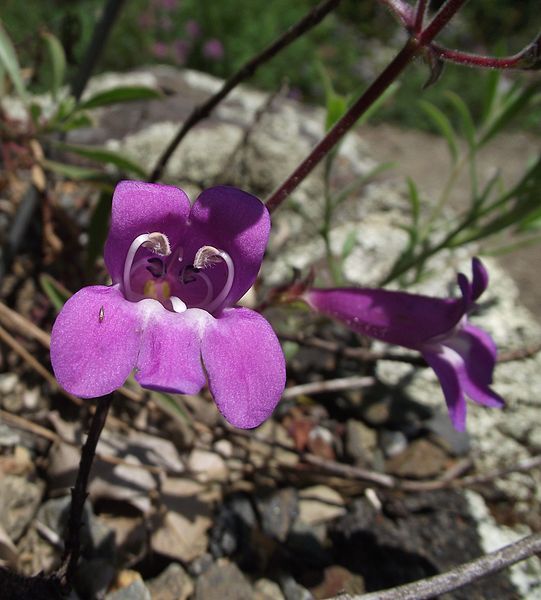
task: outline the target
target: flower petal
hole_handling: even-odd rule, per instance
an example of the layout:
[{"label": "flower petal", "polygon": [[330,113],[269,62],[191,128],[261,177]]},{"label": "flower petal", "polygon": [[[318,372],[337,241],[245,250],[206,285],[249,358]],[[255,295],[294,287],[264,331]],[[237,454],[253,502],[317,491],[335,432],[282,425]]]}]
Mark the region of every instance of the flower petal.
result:
[{"label": "flower petal", "polygon": [[140,335],[139,319],[135,304],[125,300],[118,287],[95,286],[83,288],[68,300],[54,323],[51,339],[51,360],[54,372],[59,384],[68,392],[84,398],[98,397],[109,393],[123,385],[135,364],[139,347]]},{"label": "flower petal", "polygon": [[454,350],[447,348],[442,348],[439,353],[427,351],[422,353],[425,359],[435,372],[440,382],[445,398],[450,418],[455,428],[459,431],[465,431],[466,411],[466,401],[461,386],[461,382],[458,371],[461,361],[460,357]]},{"label": "flower petal", "polygon": [[[195,254],[202,246],[210,245],[227,252],[233,261],[235,273],[232,288],[221,306],[230,306],[243,296],[254,282],[260,268],[270,231],[270,217],[268,211],[259,199],[250,194],[232,187],[218,186],[203,191],[194,204],[190,216],[190,239],[184,255],[187,260],[192,261]],[[208,270],[211,278],[222,276],[224,280],[223,269],[216,267]],[[220,281],[220,285],[214,285],[218,291],[224,284]]]},{"label": "flower petal", "polygon": [[483,264],[479,258],[475,257],[472,260],[472,271],[473,275],[472,286],[472,290],[473,300],[477,300],[484,292],[488,288],[489,278],[488,272]]},{"label": "flower petal", "polygon": [[491,337],[484,331],[468,323],[457,333],[444,343],[462,356],[462,364],[459,370],[461,384],[468,397],[480,404],[491,407],[500,408],[504,406],[504,400],[489,387],[491,383],[497,354],[495,345]]},{"label": "flower petal", "polygon": [[137,371],[135,377],[141,386],[149,389],[188,394],[197,394],[206,382],[201,362],[201,338],[205,328],[215,320],[209,313],[198,309],[191,309],[179,314],[167,310],[157,301],[148,299],[139,302],[137,306],[142,316],[143,330],[140,353],[137,359]]},{"label": "flower petal", "polygon": [[401,292],[376,289],[350,288],[337,289],[311,289],[305,295],[305,299],[311,307],[327,315],[343,321],[347,326],[361,334],[390,343],[416,349],[428,340],[446,333],[458,323],[464,314],[463,299],[442,299]]},{"label": "flower petal", "polygon": [[204,334],[202,345],[202,354],[211,392],[221,413],[233,425],[240,428],[250,428],[257,427],[272,413],[282,394],[285,384],[285,362],[279,341],[269,323],[259,314],[244,308],[237,308],[224,311],[213,327],[208,327]]},{"label": "flower petal", "polygon": [[178,188],[171,186],[133,181],[122,181],[116,187],[113,195],[110,231],[105,245],[104,256],[106,265],[114,283],[122,282],[123,267],[129,247],[136,237],[143,233],[159,232],[163,233],[168,237],[171,247],[175,247],[183,238],[190,209],[190,201],[184,192]]}]

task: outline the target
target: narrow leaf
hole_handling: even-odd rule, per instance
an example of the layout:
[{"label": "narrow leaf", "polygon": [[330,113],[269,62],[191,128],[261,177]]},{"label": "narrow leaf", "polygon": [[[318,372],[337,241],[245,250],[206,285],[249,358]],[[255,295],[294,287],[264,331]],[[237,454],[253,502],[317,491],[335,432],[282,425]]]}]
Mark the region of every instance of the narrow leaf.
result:
[{"label": "narrow leaf", "polygon": [[27,96],[26,88],[22,79],[21,72],[15,49],[7,33],[0,22],[0,63],[3,67],[8,75],[18,95],[24,100],[26,100]]},{"label": "narrow leaf", "polygon": [[79,109],[91,109],[118,103],[141,100],[156,99],[161,97],[161,93],[157,90],[148,87],[138,86],[131,86],[129,87],[119,87],[100,92],[92,96],[79,104]]},{"label": "narrow leaf", "polygon": [[476,146],[476,128],[470,111],[467,105],[458,94],[448,90],[444,93],[457,112],[460,118],[462,131],[471,151],[474,151]]},{"label": "narrow leaf", "polygon": [[49,160],[43,160],[41,163],[42,167],[48,170],[73,180],[90,180],[107,181],[111,178],[102,171],[95,169],[62,163]]},{"label": "narrow leaf", "polygon": [[65,143],[57,143],[56,146],[62,150],[79,155],[94,161],[114,165],[120,170],[128,173],[132,173],[143,179],[147,178],[147,173],[141,166],[116,152],[104,148],[89,146],[76,145]]},{"label": "narrow leaf", "polygon": [[42,36],[46,44],[51,62],[52,70],[52,75],[51,90],[54,100],[56,100],[60,89],[64,80],[66,69],[66,59],[63,47],[57,37],[50,33],[46,32],[42,34]]},{"label": "narrow leaf", "polygon": [[69,299],[72,294],[65,288],[56,281],[53,277],[46,273],[42,273],[39,278],[40,286],[51,302],[57,313],[61,310],[66,301]]},{"label": "narrow leaf", "polygon": [[424,111],[445,139],[448,145],[451,156],[453,162],[456,162],[458,157],[458,150],[455,133],[450,121],[442,111],[434,105],[424,100],[420,100],[419,104]]}]

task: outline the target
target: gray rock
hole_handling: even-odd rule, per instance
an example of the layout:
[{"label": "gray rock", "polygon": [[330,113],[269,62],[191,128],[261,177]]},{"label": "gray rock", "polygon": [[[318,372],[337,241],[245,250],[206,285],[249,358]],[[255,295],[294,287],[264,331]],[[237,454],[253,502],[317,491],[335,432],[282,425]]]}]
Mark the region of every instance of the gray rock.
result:
[{"label": "gray rock", "polygon": [[[81,543],[82,555],[88,559],[98,558],[112,562],[115,557],[115,535],[113,530],[93,514],[91,505],[86,501],[83,516],[83,524],[81,530]],[[63,537],[69,513],[69,509],[71,502],[71,495],[49,500],[40,507],[36,518],[53,531]]]},{"label": "gray rock", "polygon": [[104,560],[100,558],[81,561],[77,569],[75,585],[76,589],[79,590],[81,597],[85,599],[102,598],[115,577],[115,569],[110,560]]},{"label": "gray rock", "polygon": [[289,575],[285,575],[280,578],[280,583],[284,596],[286,600],[314,600],[313,596],[309,590],[297,583],[293,577]]},{"label": "gray rock", "polygon": [[138,580],[121,589],[106,595],[106,600],[152,600],[151,594],[142,581]]},{"label": "gray rock", "polygon": [[367,426],[359,420],[349,419],[346,424],[346,454],[358,464],[365,465],[370,465],[373,461],[373,454],[377,446],[377,434],[375,430]]},{"label": "gray rock", "polygon": [[11,475],[0,476],[0,524],[4,529],[9,537],[15,542],[20,538],[31,521],[39,507],[44,487],[43,483],[39,481],[35,482],[29,481],[26,477],[22,477]]},{"label": "gray rock", "polygon": [[447,413],[440,410],[435,412],[434,416],[424,424],[434,435],[434,439],[440,444],[449,452],[456,456],[466,456],[470,450],[470,438],[468,433],[458,431],[454,428],[450,419]]},{"label": "gray rock", "polygon": [[214,564],[197,579],[195,591],[195,600],[252,600],[254,593],[251,586],[237,566],[233,563],[223,560],[221,560]]},{"label": "gray rock", "polygon": [[379,442],[384,453],[388,458],[402,453],[407,447],[408,441],[405,435],[400,431],[383,430],[380,434]]},{"label": "gray rock", "polygon": [[298,498],[297,491],[293,488],[286,488],[273,493],[265,498],[261,497],[257,499],[257,504],[260,514],[263,531],[268,535],[275,538],[281,542],[285,541],[292,524],[298,515]]},{"label": "gray rock", "polygon": [[153,600],[185,600],[193,593],[194,587],[192,580],[182,566],[177,563],[172,563],[158,576],[152,580],[145,582]]}]

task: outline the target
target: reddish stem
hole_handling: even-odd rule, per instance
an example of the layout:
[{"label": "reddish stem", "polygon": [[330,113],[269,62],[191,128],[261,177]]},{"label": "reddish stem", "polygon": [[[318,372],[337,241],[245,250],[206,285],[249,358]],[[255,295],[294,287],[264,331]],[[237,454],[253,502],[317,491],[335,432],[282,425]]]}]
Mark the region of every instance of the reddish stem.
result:
[{"label": "reddish stem", "polygon": [[474,54],[446,48],[436,43],[432,43],[430,46],[435,52],[438,58],[442,60],[472,67],[498,69],[528,68],[527,62],[531,52],[532,44],[520,52],[514,55],[505,57],[493,57]]},{"label": "reddish stem", "polygon": [[420,45],[425,46],[429,44],[435,37],[449,22],[454,15],[468,0],[448,0],[441,8],[426,28],[419,34],[419,41]]},{"label": "reddish stem", "polygon": [[414,28],[414,33],[419,34],[422,30],[423,25],[427,6],[427,0],[418,0],[415,17]]}]

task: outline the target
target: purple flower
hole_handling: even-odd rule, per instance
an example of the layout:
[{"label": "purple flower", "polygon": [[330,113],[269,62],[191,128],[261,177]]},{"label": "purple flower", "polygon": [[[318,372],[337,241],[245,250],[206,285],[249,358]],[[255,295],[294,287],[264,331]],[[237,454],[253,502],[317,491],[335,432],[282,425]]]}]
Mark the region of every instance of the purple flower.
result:
[{"label": "purple flower", "polygon": [[442,299],[402,292],[377,289],[312,289],[305,293],[305,300],[314,309],[344,322],[356,332],[389,343],[399,345],[419,351],[438,376],[444,393],[450,417],[456,429],[461,430],[465,429],[466,409],[465,394],[479,404],[492,407],[502,407],[504,403],[501,397],[490,389],[497,351],[494,343],[489,334],[467,322],[466,314],[488,286],[488,273],[479,259],[472,259],[473,279],[471,283],[465,275],[459,273],[458,278],[462,298]]},{"label": "purple flower", "polygon": [[204,43],[202,51],[204,56],[212,60],[221,60],[224,56],[224,48],[222,44],[219,40],[215,38],[211,38]]},{"label": "purple flower", "polygon": [[164,43],[158,41],[153,43],[151,50],[152,54],[157,58],[161,59],[167,57],[169,50],[168,46]]},{"label": "purple flower", "polygon": [[85,398],[102,396],[121,386],[134,368],[137,381],[145,388],[178,393],[197,394],[207,380],[218,408],[229,422],[240,428],[255,428],[273,412],[285,385],[285,362],[280,345],[269,323],[257,313],[245,308],[231,308],[253,284],[259,270],[270,231],[270,217],[264,205],[254,196],[231,187],[214,187],[203,192],[191,208],[185,192],[172,186],[125,181],[117,185],[113,198],[111,226],[105,248],[105,260],[113,285],[85,287],[66,302],[53,327],[51,343],[51,361],[59,384],[69,392]]},{"label": "purple flower", "polygon": [[186,33],[190,38],[194,40],[198,38],[201,34],[201,28],[198,22],[193,19],[188,19],[185,24],[185,29]]}]

